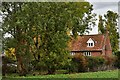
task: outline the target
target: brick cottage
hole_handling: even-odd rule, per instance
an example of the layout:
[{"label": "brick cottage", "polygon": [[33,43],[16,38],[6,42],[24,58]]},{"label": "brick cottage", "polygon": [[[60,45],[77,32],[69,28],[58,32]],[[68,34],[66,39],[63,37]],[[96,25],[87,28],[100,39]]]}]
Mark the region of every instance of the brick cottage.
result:
[{"label": "brick cottage", "polygon": [[74,55],[78,53],[83,55],[86,56],[95,56],[93,57],[102,56],[110,56],[108,57],[112,56],[112,50],[109,37],[108,32],[107,30],[105,34],[88,35],[81,35],[79,36],[75,39],[73,39],[71,40],[69,48],[71,52],[71,55]]}]

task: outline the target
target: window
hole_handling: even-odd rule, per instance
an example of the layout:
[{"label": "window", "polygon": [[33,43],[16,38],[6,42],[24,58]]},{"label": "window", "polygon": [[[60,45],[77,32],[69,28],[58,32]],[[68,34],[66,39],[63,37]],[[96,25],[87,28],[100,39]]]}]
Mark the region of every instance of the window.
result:
[{"label": "window", "polygon": [[94,47],[94,41],[90,38],[87,42],[88,46],[87,44],[87,47]]},{"label": "window", "polygon": [[71,52],[71,55],[75,55],[75,52]]},{"label": "window", "polygon": [[93,43],[91,43],[91,46],[93,46]]},{"label": "window", "polygon": [[84,54],[82,55],[87,56],[91,56],[91,52],[84,52]]},{"label": "window", "polygon": [[88,43],[87,47],[94,47],[94,43]]}]

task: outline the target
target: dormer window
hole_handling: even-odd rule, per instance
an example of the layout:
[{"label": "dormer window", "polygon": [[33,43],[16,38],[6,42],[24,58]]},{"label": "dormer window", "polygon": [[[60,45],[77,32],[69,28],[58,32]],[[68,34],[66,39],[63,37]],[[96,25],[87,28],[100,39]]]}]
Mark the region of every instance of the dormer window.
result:
[{"label": "dormer window", "polygon": [[89,47],[93,46],[93,43],[88,43],[88,47]]},{"label": "dormer window", "polygon": [[87,47],[94,47],[94,42],[90,37],[89,40],[87,42],[88,46],[87,44]]}]

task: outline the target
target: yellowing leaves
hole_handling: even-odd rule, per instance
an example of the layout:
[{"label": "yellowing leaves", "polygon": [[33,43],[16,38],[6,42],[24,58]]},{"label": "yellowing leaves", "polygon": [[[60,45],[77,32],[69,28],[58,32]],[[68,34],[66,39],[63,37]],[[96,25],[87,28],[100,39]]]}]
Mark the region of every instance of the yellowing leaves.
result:
[{"label": "yellowing leaves", "polygon": [[9,48],[9,49],[5,51],[6,56],[12,58],[12,59],[16,59],[15,54],[15,48]]}]

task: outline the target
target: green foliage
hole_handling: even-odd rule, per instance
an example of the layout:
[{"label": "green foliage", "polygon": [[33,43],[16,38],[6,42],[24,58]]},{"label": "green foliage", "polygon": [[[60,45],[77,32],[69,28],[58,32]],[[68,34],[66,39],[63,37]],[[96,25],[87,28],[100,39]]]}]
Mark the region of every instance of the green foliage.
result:
[{"label": "green foliage", "polygon": [[[14,64],[8,64],[6,68],[7,71],[5,72],[8,74],[13,73],[17,73],[17,66],[14,66]],[[15,65],[16,65],[16,64],[15,63]]]},{"label": "green foliage", "polygon": [[105,62],[106,65],[114,65],[116,59],[114,58],[116,57],[111,56],[113,57],[105,57],[106,61]]},{"label": "green foliage", "polygon": [[88,65],[87,61],[83,55],[79,54],[78,54],[74,56],[74,60],[77,61],[78,65],[78,72],[85,72],[87,69],[87,65]]},{"label": "green foliage", "polygon": [[[27,72],[27,68],[26,70],[28,64],[30,60],[29,58],[31,58],[30,55],[31,54],[30,49],[31,44],[29,43],[33,42],[31,35],[29,35],[29,33],[28,28],[30,31],[30,27],[26,26],[26,24],[24,24],[28,21],[24,18],[27,16],[22,15],[23,13],[21,15],[22,10],[21,10],[23,3],[3,3],[3,11],[2,9],[3,13],[3,16],[6,16],[4,17],[3,18],[3,28],[4,34],[8,33],[12,35],[11,36],[10,38],[5,38],[4,47],[6,49],[11,48],[15,48],[15,54],[18,64],[19,68],[18,66],[19,69],[18,70],[21,75],[25,74]],[[5,11],[7,14],[4,13]],[[11,8],[12,10],[9,9]]]},{"label": "green foliage", "polygon": [[[4,46],[5,44],[5,49],[10,48],[15,48],[16,60],[17,58],[18,66],[19,73],[22,75],[27,73],[25,72],[28,72],[27,66],[28,68],[29,62],[33,59],[38,62],[38,65],[42,65],[40,63],[41,61],[47,66],[48,72],[49,73],[51,74],[55,72],[55,71],[59,66],[64,65],[71,60],[68,59],[69,55],[69,51],[66,50],[68,43],[69,37],[67,34],[67,30],[72,30],[75,37],[77,33],[78,32],[82,33],[81,34],[90,29],[91,28],[87,26],[89,25],[87,24],[94,25],[95,18],[94,20],[95,14],[91,14],[92,9],[92,5],[89,5],[91,4],[87,2],[83,3],[82,2],[76,3],[71,2],[63,3],[59,3],[51,2],[53,3],[46,2],[48,3],[43,2],[25,3],[5,3],[4,1],[3,6],[3,10],[2,10],[4,18],[3,16],[3,28],[4,34],[8,33],[12,35],[10,38],[5,38]],[[33,39],[36,38],[36,40]]]},{"label": "green foliage", "polygon": [[98,28],[99,33],[105,33],[104,21],[101,15],[99,15],[99,19]]},{"label": "green foliage", "polygon": [[[93,71],[99,71],[105,69],[103,67],[107,66],[105,65],[110,65],[114,62],[110,61],[111,58],[108,59],[110,60],[106,60],[102,57],[97,57],[83,56],[79,54],[76,54],[72,59],[71,63],[68,67],[67,71],[70,73],[70,72],[74,73],[72,72],[80,72]],[[106,64],[109,62],[112,62],[110,64]],[[100,68],[102,69],[97,69]]]},{"label": "green foliage", "polygon": [[17,68],[16,61],[12,58],[7,56],[3,56],[5,57],[2,57],[2,68],[3,74],[8,73],[6,74],[12,73],[16,73],[17,72]]},{"label": "green foliage", "polygon": [[[105,59],[101,57],[86,57],[86,58],[88,62],[88,67],[89,69],[93,69],[97,67],[102,66],[104,63],[105,65]],[[94,65],[93,66],[93,64],[94,64]]]},{"label": "green foliage", "polygon": [[116,67],[120,69],[120,51],[118,51],[114,54],[116,55],[115,67]]},{"label": "green foliage", "polygon": [[118,42],[119,36],[119,35],[117,31],[118,21],[118,14],[112,11],[107,11],[107,14],[103,16],[106,18],[106,26],[109,32],[111,44],[113,52],[117,51],[118,50],[118,46],[119,40]]},{"label": "green foliage", "polygon": [[104,33],[105,33],[106,30],[109,31],[110,40],[113,53],[116,53],[114,52],[118,51],[118,46],[119,40],[118,42],[119,36],[119,34],[117,30],[118,30],[117,25],[118,27],[118,14],[112,11],[106,11],[108,12],[104,15],[105,19],[102,19],[102,16],[99,16],[99,22],[98,26],[99,28],[99,32]]},{"label": "green foliage", "polygon": [[69,72],[85,72],[87,69],[87,65],[88,65],[87,61],[83,55],[77,54],[72,58],[72,59],[70,67],[68,69]]},{"label": "green foliage", "polygon": [[66,66],[67,72],[67,73],[71,73],[78,72],[78,66],[79,68],[78,62],[77,62],[72,59],[72,60],[69,65]]}]

